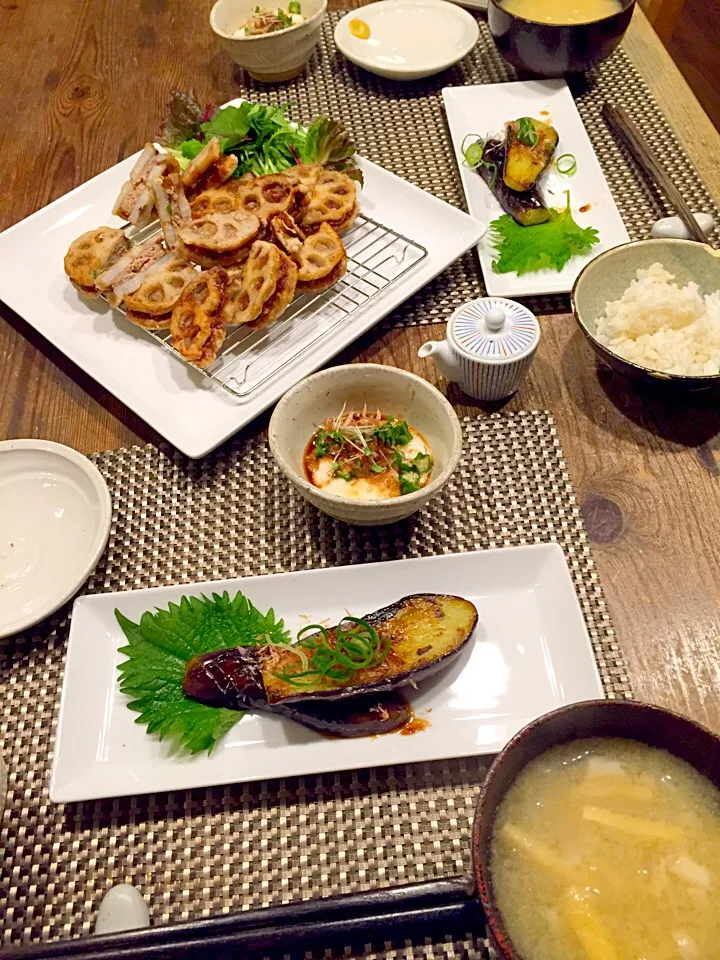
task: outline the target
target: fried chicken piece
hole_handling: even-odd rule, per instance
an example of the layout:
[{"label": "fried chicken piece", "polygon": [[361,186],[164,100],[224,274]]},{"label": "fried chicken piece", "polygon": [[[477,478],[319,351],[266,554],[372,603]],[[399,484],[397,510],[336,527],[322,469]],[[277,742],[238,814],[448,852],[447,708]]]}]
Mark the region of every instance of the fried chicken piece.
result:
[{"label": "fried chicken piece", "polygon": [[180,169],[178,163],[171,155],[158,152],[152,143],[147,143],[130,173],[129,178],[122,187],[112,211],[116,215],[138,227],[143,227],[151,223],[155,215],[155,198],[151,184],[154,179]]},{"label": "fried chicken piece", "polygon": [[223,308],[226,301],[228,282],[227,272],[222,267],[216,267],[201,273],[185,287],[173,310],[170,325],[173,346],[185,359],[201,368],[209,367],[217,357],[217,353],[225,338],[226,324]]},{"label": "fried chicken piece", "polygon": [[64,269],[74,286],[82,293],[92,299],[100,295],[95,282],[97,277],[120,258],[128,249],[130,243],[122,230],[110,227],[100,227],[83,234],[72,242],[64,258]]}]

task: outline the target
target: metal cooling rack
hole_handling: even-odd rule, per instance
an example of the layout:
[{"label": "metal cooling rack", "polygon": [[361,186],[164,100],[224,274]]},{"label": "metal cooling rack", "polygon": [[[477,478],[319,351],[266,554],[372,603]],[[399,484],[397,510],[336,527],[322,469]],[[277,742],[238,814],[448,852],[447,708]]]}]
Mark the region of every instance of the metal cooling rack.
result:
[{"label": "metal cooling rack", "polygon": [[[396,281],[428,255],[426,248],[384,225],[361,214],[343,239],[348,259],[347,273],[334,286],[320,294],[305,294],[297,297],[275,324],[257,331],[240,325],[230,329],[215,361],[207,368],[201,369],[186,361],[171,345],[169,330],[145,331],[175,357],[236,397],[245,399],[303,352],[329,335],[331,331]],[[132,242],[141,242],[160,231],[156,223],[132,235]]]}]

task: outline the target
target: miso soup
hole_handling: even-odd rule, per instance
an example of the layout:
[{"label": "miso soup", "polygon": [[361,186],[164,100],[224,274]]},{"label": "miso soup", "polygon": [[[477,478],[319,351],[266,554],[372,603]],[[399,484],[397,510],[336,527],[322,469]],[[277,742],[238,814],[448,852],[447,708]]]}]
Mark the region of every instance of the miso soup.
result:
[{"label": "miso soup", "polygon": [[579,740],[548,750],[524,769],[499,806],[492,838],[491,874],[498,906],[512,940],[524,960],[709,960],[720,955],[720,793],[705,777],[671,754],[633,741],[609,738]]},{"label": "miso soup", "polygon": [[528,20],[557,25],[569,25],[597,21],[621,12],[624,7],[619,0],[502,0],[502,9]]}]

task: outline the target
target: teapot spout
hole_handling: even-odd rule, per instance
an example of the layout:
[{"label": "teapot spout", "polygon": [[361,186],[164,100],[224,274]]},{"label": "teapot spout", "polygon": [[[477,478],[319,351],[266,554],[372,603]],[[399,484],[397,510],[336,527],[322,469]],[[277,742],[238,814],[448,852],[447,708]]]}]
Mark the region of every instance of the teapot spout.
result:
[{"label": "teapot spout", "polygon": [[460,375],[460,371],[458,363],[451,350],[447,340],[441,341],[428,341],[421,346],[418,351],[418,356],[422,358],[431,357],[441,374],[449,381],[458,382]]}]

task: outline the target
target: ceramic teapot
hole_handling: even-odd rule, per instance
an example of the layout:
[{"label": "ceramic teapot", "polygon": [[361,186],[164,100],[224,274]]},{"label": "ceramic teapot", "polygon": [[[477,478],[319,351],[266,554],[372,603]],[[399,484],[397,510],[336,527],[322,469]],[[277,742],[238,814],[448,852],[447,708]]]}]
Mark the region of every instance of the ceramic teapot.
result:
[{"label": "ceramic teapot", "polygon": [[481,400],[500,400],[515,393],[530,367],[539,342],[540,332],[538,321],[529,309],[514,301],[497,297],[486,297],[467,302],[454,312],[448,324],[447,337],[444,341],[428,341],[418,349],[418,356],[432,358],[443,376],[450,381],[458,383],[466,394]]}]

